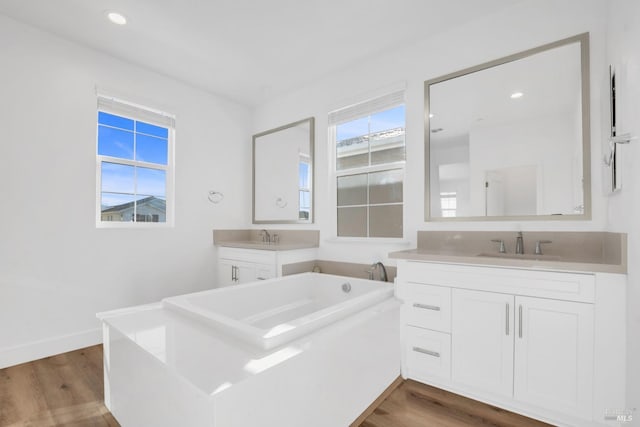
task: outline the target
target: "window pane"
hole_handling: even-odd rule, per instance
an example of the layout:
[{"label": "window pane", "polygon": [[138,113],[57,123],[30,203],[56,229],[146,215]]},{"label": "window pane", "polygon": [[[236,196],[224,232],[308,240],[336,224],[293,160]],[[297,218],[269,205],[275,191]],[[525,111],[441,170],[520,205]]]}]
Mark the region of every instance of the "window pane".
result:
[{"label": "window pane", "polygon": [[373,165],[401,161],[405,160],[405,107],[403,105],[381,112],[377,113],[371,116],[371,164]]},{"label": "window pane", "polygon": [[166,172],[162,170],[150,169],[152,168],[137,167],[137,193],[141,195],[145,195],[162,197],[166,197]]},{"label": "window pane", "polygon": [[135,191],[135,179],[134,168],[133,166],[123,165],[106,162],[102,162],[101,175],[101,191],[104,192],[118,193],[133,194]]},{"label": "window pane", "polygon": [[402,205],[389,205],[387,206],[374,206],[370,207],[369,218],[370,224],[369,237],[385,237],[389,238],[394,237],[402,237],[403,229],[403,209]]},{"label": "window pane", "polygon": [[163,127],[158,126],[149,124],[144,122],[136,121],[136,132],[154,136],[166,139],[168,138],[168,129]]},{"label": "window pane", "polygon": [[134,120],[111,114],[103,112],[98,112],[98,123],[122,129],[133,131],[134,129]]},{"label": "window pane", "polygon": [[351,154],[341,157],[337,158],[336,166],[336,170],[343,170],[360,167],[367,166],[369,163],[369,152],[358,154]]},{"label": "window pane", "polygon": [[101,221],[131,221],[134,210],[134,201],[135,197],[131,194],[126,195],[124,194],[116,194],[105,192],[101,192]]},{"label": "window pane", "polygon": [[370,120],[370,132],[374,134],[382,131],[386,131],[396,129],[404,129],[405,125],[405,105],[401,105],[396,107],[377,113],[371,115]]},{"label": "window pane", "polygon": [[164,139],[140,134],[136,134],[136,160],[141,161],[165,165],[167,165],[168,153],[168,144],[167,139]]},{"label": "window pane", "polygon": [[309,187],[309,171],[310,167],[309,163],[305,162],[300,162],[299,165],[299,188],[304,189],[308,189]]},{"label": "window pane", "polygon": [[299,191],[299,219],[305,219],[305,220],[310,218],[311,195],[309,191]]},{"label": "window pane", "polygon": [[358,119],[343,123],[336,126],[336,141],[341,141],[351,139],[368,135],[369,131],[369,117],[363,117]]},{"label": "window pane", "polygon": [[300,191],[299,194],[300,197],[299,204],[301,210],[304,209],[308,210],[310,208],[311,204],[311,196],[309,191]]},{"label": "window pane", "polygon": [[367,203],[367,174],[357,174],[359,175],[354,175],[339,177],[337,179],[337,206],[356,205],[362,205]]},{"label": "window pane", "polygon": [[357,167],[366,166],[369,164],[369,142],[368,117],[366,117],[336,126],[336,169],[340,170]]},{"label": "window pane", "polygon": [[149,196],[149,197],[140,198],[136,202],[136,222],[166,222],[166,198],[162,197]]},{"label": "window pane", "polygon": [[337,235],[345,237],[367,237],[367,207],[349,207],[345,208],[337,208]]},{"label": "window pane", "polygon": [[404,161],[406,156],[405,155],[405,150],[404,146],[400,147],[392,148],[373,152],[371,154],[371,164],[376,165],[395,162]]},{"label": "window pane", "polygon": [[123,130],[116,129],[100,125],[98,129],[98,154],[125,159],[133,159],[134,135],[132,132]]},{"label": "window pane", "polygon": [[403,172],[399,169],[383,171],[369,174],[369,204],[392,203],[401,203],[403,200]]}]

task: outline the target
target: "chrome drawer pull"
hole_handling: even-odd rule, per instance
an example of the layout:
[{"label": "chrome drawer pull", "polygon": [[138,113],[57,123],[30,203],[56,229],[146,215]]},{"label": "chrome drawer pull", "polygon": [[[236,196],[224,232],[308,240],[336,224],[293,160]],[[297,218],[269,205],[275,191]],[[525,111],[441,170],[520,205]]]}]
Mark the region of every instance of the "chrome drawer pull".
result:
[{"label": "chrome drawer pull", "polygon": [[425,304],[415,303],[414,302],[413,307],[423,309],[431,310],[435,311],[439,311],[442,309],[438,306],[428,305]]},{"label": "chrome drawer pull", "polygon": [[426,354],[435,357],[440,357],[440,353],[429,350],[423,348],[417,347],[413,347],[413,351],[420,353]]}]

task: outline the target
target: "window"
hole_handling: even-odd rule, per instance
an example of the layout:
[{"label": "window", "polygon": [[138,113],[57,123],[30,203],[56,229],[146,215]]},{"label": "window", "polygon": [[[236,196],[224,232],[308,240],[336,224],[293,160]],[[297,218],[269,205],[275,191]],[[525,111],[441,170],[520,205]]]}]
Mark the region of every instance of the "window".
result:
[{"label": "window", "polygon": [[299,219],[303,220],[307,220],[310,218],[311,204],[311,173],[310,156],[305,154],[300,154],[299,167]]},{"label": "window", "polygon": [[442,217],[456,217],[457,201],[457,192],[440,192],[440,201]]},{"label": "window", "polygon": [[405,120],[404,91],[395,93],[331,113],[329,118],[330,134],[334,135],[335,151],[335,173],[337,201],[337,237],[368,237],[399,238],[403,236],[403,188],[405,157]]},{"label": "window", "polygon": [[102,227],[149,223],[173,224],[173,158],[174,120],[172,116],[108,97],[98,96],[97,142],[97,225]]}]

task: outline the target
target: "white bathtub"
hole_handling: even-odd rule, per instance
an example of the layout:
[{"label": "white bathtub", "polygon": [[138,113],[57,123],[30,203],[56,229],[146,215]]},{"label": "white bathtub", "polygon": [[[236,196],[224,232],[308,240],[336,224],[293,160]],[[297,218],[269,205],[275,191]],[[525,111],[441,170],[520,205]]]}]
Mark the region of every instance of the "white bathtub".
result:
[{"label": "white bathtub", "polygon": [[[206,323],[224,332],[264,349],[270,349],[284,344],[356,312],[393,296],[393,284],[384,282],[315,273],[304,273],[269,280],[216,289],[163,299],[163,303],[165,307]],[[349,288],[349,292],[342,289]]]}]

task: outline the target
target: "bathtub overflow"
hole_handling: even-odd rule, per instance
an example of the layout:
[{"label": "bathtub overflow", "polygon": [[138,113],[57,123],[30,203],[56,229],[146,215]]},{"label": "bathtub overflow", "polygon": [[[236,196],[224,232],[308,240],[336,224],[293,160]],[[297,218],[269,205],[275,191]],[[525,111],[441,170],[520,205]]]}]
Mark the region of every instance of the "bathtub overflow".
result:
[{"label": "bathtub overflow", "polygon": [[348,282],[346,282],[342,284],[342,288],[343,292],[348,293],[351,291],[351,284]]}]

